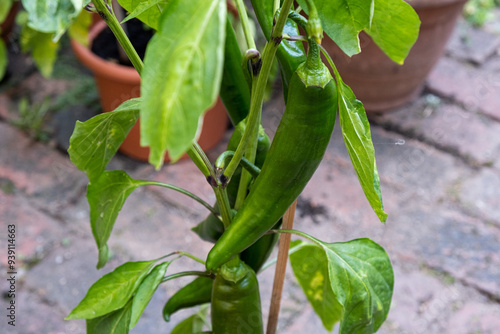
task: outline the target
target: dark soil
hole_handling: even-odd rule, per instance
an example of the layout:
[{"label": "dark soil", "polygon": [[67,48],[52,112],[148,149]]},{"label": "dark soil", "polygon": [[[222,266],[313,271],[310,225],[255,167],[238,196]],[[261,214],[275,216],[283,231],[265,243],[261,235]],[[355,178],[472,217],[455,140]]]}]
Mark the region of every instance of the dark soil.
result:
[{"label": "dark soil", "polygon": [[[125,65],[132,66],[128,61],[121,61],[119,54],[117,41],[109,27],[106,27],[97,37],[92,44],[91,49],[95,54],[104,59]],[[133,19],[125,23],[129,39],[141,58],[144,59],[145,52],[147,44],[153,35],[154,31],[153,29],[145,29],[145,25],[140,21],[136,19]]]}]

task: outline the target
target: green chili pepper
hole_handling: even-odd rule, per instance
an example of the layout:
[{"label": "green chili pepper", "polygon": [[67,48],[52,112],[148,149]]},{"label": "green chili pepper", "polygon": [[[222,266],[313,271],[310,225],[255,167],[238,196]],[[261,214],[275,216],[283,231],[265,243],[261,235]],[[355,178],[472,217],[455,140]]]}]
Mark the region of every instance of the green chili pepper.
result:
[{"label": "green chili pepper", "polygon": [[179,290],[168,300],[163,309],[163,316],[166,322],[170,321],[170,316],[178,310],[203,304],[208,303],[211,301],[213,283],[214,281],[212,278],[200,276]]},{"label": "green chili pepper", "polygon": [[260,297],[258,281],[255,272],[247,265],[237,258],[232,261],[222,266],[214,281],[213,285],[211,307],[212,326],[214,334],[227,334],[248,333],[257,334],[264,333],[263,328]]},{"label": "green chili pepper", "polygon": [[306,62],[297,69],[290,82],[287,105],[261,172],[257,178],[245,202],[234,218],[232,223],[217,242],[208,255],[206,265],[207,269],[215,269],[251,245],[276,224],[278,220],[301,192],[319,165],[326,150],[334,127],[337,105],[336,85],[328,70],[321,60],[319,47],[314,40],[309,40],[309,55]]},{"label": "green chili pepper", "polygon": [[226,33],[224,63],[223,73],[220,92],[220,96],[227,110],[233,124],[238,124],[246,117],[249,111],[250,99],[250,90],[243,71],[241,67],[242,58],[243,58],[233,29],[229,20],[227,20],[226,29]]}]

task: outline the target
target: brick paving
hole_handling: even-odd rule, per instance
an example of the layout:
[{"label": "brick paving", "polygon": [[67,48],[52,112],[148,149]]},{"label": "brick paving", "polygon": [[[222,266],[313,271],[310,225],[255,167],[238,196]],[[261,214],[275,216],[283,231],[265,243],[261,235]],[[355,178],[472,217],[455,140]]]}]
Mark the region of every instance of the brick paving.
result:
[{"label": "brick paving", "polygon": [[[386,249],[394,265],[395,287],[391,313],[379,332],[391,334],[442,334],[497,333],[500,326],[500,137],[500,37],[491,31],[472,29],[461,21],[444,57],[430,75],[425,93],[415,101],[389,114],[372,117],[372,133],[382,185],[385,207],[390,216],[385,226],[379,223],[359,188],[339,131],[335,132],[324,160],[299,200],[296,227],[327,241],[342,241],[362,237],[370,237]],[[109,243],[113,258],[103,271],[96,271],[97,252],[88,223],[88,207],[85,196],[86,177],[71,164],[67,155],[50,144],[36,143],[8,122],[15,117],[16,99],[20,91],[29,94],[42,85],[49,96],[65,85],[60,79],[45,81],[18,65],[28,79],[18,87],[0,90],[0,210],[2,232],[9,223],[17,225],[18,279],[18,325],[14,331],[1,319],[0,332],[21,334],[42,333],[85,333],[85,322],[63,320],[97,278],[124,261],[151,259],[182,248],[203,258],[211,245],[201,241],[188,230],[206,215],[204,208],[185,198],[163,189],[149,187],[135,191],[127,201],[119,217]],[[111,163],[112,169],[122,168],[135,178],[156,180],[186,187],[211,203],[215,200],[210,188],[191,162],[182,161],[156,172],[152,167],[118,155]],[[278,333],[326,333],[288,268]],[[178,312],[168,324],[161,319],[162,306],[183,281],[172,281],[160,288],[132,333],[168,333],[176,323],[191,314],[189,310]],[[263,122],[270,134],[274,133],[283,103],[279,95],[265,105]],[[260,275],[264,314],[268,312],[273,270],[269,268]],[[170,272],[202,268],[188,259],[173,264]],[[209,154],[213,160],[227,144],[227,135],[225,141]],[[6,257],[3,251],[0,261],[2,275],[6,272]],[[5,249],[6,234],[1,232],[1,249]],[[5,310],[7,300],[3,297],[0,307]],[[2,276],[2,294],[7,289]]]}]

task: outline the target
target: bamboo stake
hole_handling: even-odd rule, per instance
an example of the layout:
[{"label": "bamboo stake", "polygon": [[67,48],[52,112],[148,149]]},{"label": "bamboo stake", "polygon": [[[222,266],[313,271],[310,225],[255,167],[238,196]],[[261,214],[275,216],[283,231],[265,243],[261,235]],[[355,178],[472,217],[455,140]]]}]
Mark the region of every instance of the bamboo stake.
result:
[{"label": "bamboo stake", "polygon": [[[291,236],[289,233],[282,233],[280,237],[277,261],[273,286],[270,309],[267,326],[267,334],[275,334],[277,329],[278,318],[284,282]],[[288,208],[283,217],[283,229],[292,229],[293,227],[294,218],[297,200]]]}]

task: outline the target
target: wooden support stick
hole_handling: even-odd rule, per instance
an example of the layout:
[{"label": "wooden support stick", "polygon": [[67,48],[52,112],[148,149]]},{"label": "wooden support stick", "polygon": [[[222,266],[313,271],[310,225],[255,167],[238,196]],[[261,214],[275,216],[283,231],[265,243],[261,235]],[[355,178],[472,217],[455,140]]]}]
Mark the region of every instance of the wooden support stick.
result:
[{"label": "wooden support stick", "polygon": [[[278,318],[280,307],[282,293],[284,282],[291,237],[290,233],[282,233],[280,237],[277,262],[275,272],[272,294],[270,309],[267,326],[267,334],[275,334],[277,329]],[[283,229],[292,229],[293,227],[294,218],[297,201],[296,201],[288,208],[283,217]]]}]

